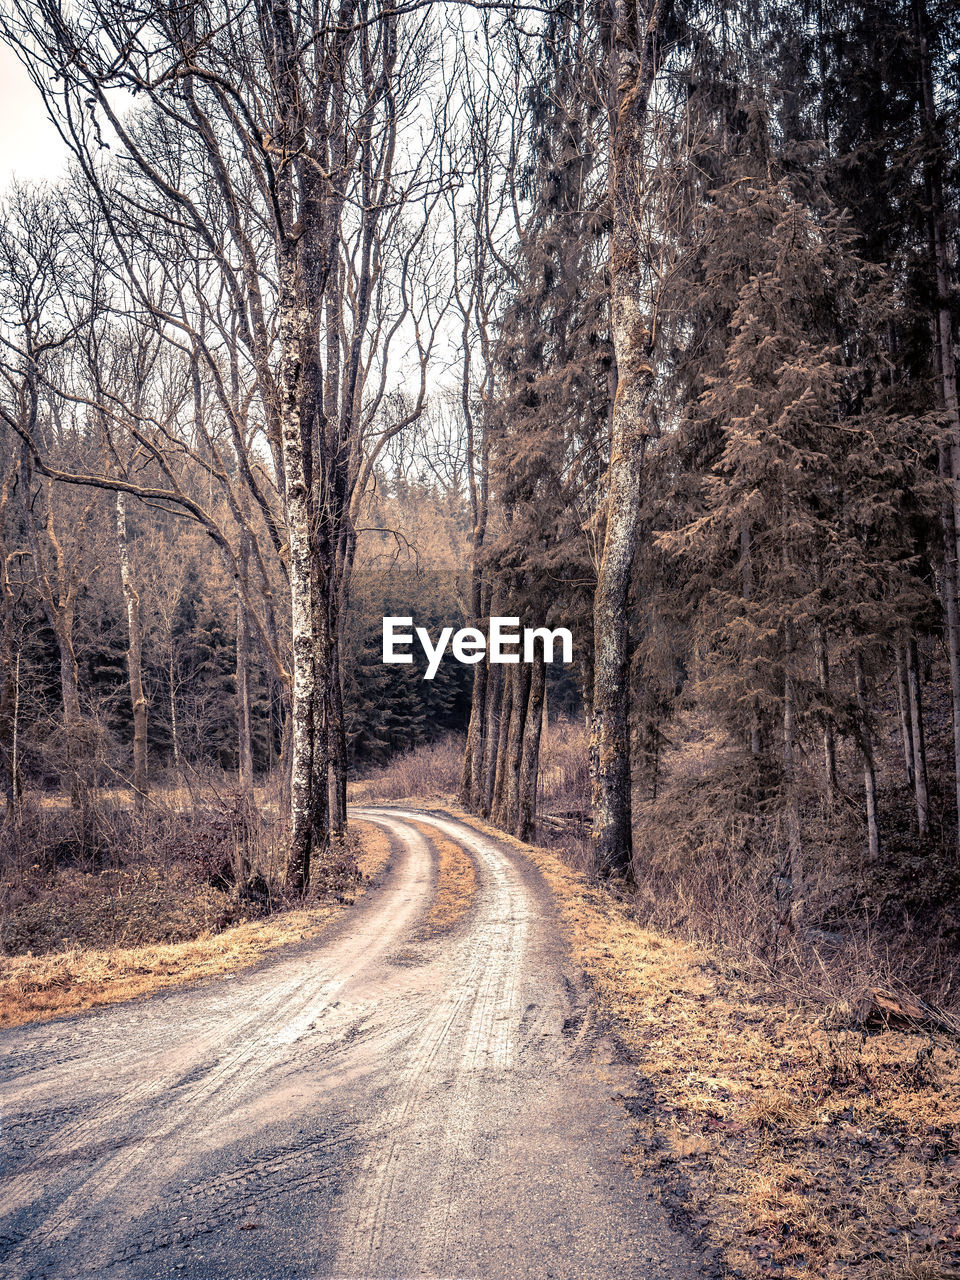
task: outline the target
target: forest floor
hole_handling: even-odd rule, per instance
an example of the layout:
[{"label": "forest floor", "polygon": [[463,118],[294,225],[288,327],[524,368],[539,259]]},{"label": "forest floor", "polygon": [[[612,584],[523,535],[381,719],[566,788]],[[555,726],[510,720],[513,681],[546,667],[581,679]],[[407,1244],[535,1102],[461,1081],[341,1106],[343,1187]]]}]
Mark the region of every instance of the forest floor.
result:
[{"label": "forest floor", "polygon": [[[960,1276],[960,1044],[931,1032],[862,1031],[847,1011],[828,1011],[731,972],[722,956],[642,927],[632,918],[629,898],[595,886],[550,851],[521,845],[500,834],[533,860],[559,899],[562,922],[575,958],[598,994],[636,1068],[636,1091],[623,1100],[637,1122],[629,1161],[644,1179],[655,1179],[665,1202],[714,1256],[720,1274],[746,1278],[937,1280]],[[460,815],[480,830],[493,831],[486,823]]]}]

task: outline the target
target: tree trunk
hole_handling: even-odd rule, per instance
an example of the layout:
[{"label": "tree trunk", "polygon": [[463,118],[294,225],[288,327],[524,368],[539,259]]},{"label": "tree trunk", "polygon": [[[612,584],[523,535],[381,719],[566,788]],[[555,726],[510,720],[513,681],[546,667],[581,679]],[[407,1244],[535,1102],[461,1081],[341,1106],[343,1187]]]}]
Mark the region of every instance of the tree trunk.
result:
[{"label": "tree trunk", "polygon": [[[236,604],[237,611],[236,654],[236,683],[237,699],[239,783],[241,792],[246,799],[253,799],[253,757],[250,689],[250,628],[244,592],[238,584]],[[241,531],[240,573],[246,578],[249,555],[247,532]]]},{"label": "tree trunk", "polygon": [[485,660],[476,664],[474,668],[470,717],[459,792],[460,803],[471,812],[478,812],[481,802],[482,771],[485,739],[486,707],[489,668]]},{"label": "tree trunk", "polygon": [[537,786],[539,770],[539,757],[545,705],[545,664],[541,654],[532,665],[529,696],[523,735],[517,819],[514,828],[514,834],[520,839],[526,841],[532,838],[535,830]]},{"label": "tree trunk", "polygon": [[779,905],[784,912],[790,912],[794,896],[794,882],[800,868],[801,830],[799,803],[796,782],[796,696],[794,672],[795,638],[792,620],[784,621],[784,679],[782,761],[786,803],[787,837],[786,853],[781,865],[780,878],[781,886],[778,892]]},{"label": "tree trunk", "polygon": [[509,674],[505,671],[502,677],[503,690],[494,763],[494,784],[490,811],[494,822],[500,825],[503,808],[506,780],[508,751],[508,740],[513,709],[514,683]]},{"label": "tree trunk", "polygon": [[[473,419],[465,382],[462,399],[467,429],[467,468],[472,516],[471,625],[482,629],[485,602],[489,607],[489,590],[485,591],[480,559],[485,538],[487,514],[487,451],[485,443],[479,451],[479,468]],[[470,719],[460,784],[460,802],[471,811],[477,812],[484,806],[481,794],[485,737],[487,690],[490,680],[490,665],[486,659],[474,666]],[[469,364],[465,364],[464,379],[468,377]],[[465,325],[464,342],[468,338]]]},{"label": "tree trunk", "polygon": [[127,629],[127,663],[133,723],[133,783],[136,805],[142,805],[148,790],[147,728],[147,705],[142,682],[142,629],[140,597],[135,587],[130,562],[126,515],[126,495],[118,492],[116,496],[116,533],[122,590],[126,609]]},{"label": "tree trunk", "polygon": [[483,747],[482,774],[479,796],[479,814],[487,818],[492,812],[495,782],[497,771],[497,754],[503,697],[503,667],[498,665],[491,669],[488,678],[485,734]]},{"label": "tree trunk", "polygon": [[11,750],[11,793],[15,810],[22,798],[22,781],[20,769],[19,744],[19,732],[21,679],[20,675],[21,659],[21,653],[18,646],[14,663]]},{"label": "tree trunk", "polygon": [[610,454],[607,474],[606,527],[594,598],[594,681],[590,744],[594,850],[599,874],[632,874],[631,771],[628,717],[628,598],[641,504],[641,477],[646,441],[650,432],[649,401],[654,379],[652,363],[656,321],[650,278],[644,270],[640,212],[644,165],[643,146],[648,101],[661,54],[658,29],[664,0],[649,0],[641,7],[613,0],[610,61],[611,107],[610,147],[611,241],[611,328],[617,368],[617,385],[612,408]]},{"label": "tree trunk", "polygon": [[960,594],[960,407],[953,333],[951,268],[944,195],[944,141],[938,125],[925,0],[914,0],[913,7],[919,58],[925,135],[924,172],[930,246],[937,286],[936,341],[942,400],[950,430],[949,444],[940,450],[940,471],[951,483],[950,511],[945,505],[941,518],[946,548],[944,571],[944,601],[947,645],[950,660],[957,826],[957,847],[960,851],[960,652],[960,622],[958,618],[958,598]]},{"label": "tree trunk", "polygon": [[328,736],[331,780],[330,791],[331,808],[330,813],[330,832],[342,835],[347,827],[347,785],[348,759],[346,729],[342,693],[339,640],[335,640],[331,647],[331,657],[329,679],[328,718]]},{"label": "tree trunk", "polygon": [[782,758],[784,779],[788,788],[792,788],[795,780],[795,719],[796,709],[795,686],[793,671],[794,652],[795,648],[792,622],[788,620],[784,624],[784,683],[783,706],[783,753]]},{"label": "tree trunk", "polygon": [[313,742],[311,757],[311,839],[312,856],[325,853],[329,846],[332,794],[335,780],[332,768],[331,733],[331,710],[333,699],[331,672],[333,653],[331,626],[332,602],[326,591],[332,588],[332,562],[328,526],[320,519],[315,533],[312,558],[314,683],[312,724]]},{"label": "tree trunk", "polygon": [[15,635],[14,616],[14,598],[9,575],[10,563],[7,540],[7,512],[14,476],[12,472],[5,479],[0,495],[0,609],[2,613],[2,627],[0,633],[0,758],[2,762],[3,788],[6,816],[11,817],[17,813],[20,794],[20,784],[18,762],[19,679],[20,653]]},{"label": "tree trunk", "polygon": [[58,645],[65,741],[66,769],[72,806],[77,809],[86,809],[89,802],[91,763],[82,743],[83,729],[79,695],[79,670],[72,639],[72,616],[65,618],[57,618],[53,628]]},{"label": "tree trunk", "polygon": [[918,662],[917,642],[912,636],[907,642],[907,678],[912,734],[915,791],[918,832],[921,839],[929,836],[929,793],[927,775],[921,689]]},{"label": "tree trunk", "polygon": [[2,781],[6,816],[10,817],[16,813],[20,795],[20,783],[18,762],[19,678],[20,656],[19,649],[14,653],[12,644],[7,644],[5,634],[3,674],[0,685],[0,759],[2,763],[3,777]]},{"label": "tree trunk", "polygon": [[[942,504],[941,517],[944,541],[943,596],[945,637],[949,661],[950,675],[955,788],[958,829],[957,843],[960,850],[960,606],[958,602],[958,562],[953,525],[953,506],[948,500]],[[941,449],[941,474],[945,474],[944,458],[945,450]]]},{"label": "tree trunk", "polygon": [[903,641],[898,638],[895,647],[895,658],[897,674],[898,696],[898,706],[901,735],[907,778],[911,791],[915,790],[915,774],[913,748],[913,732],[910,705],[910,700]]},{"label": "tree trunk", "polygon": [[[479,700],[481,717],[471,756],[471,773],[470,786],[475,812],[482,812],[485,800],[485,764],[490,732],[490,720],[487,705],[492,695],[493,674],[489,662],[485,660],[477,665],[483,672],[478,690],[475,681],[474,696]],[[491,593],[481,583],[479,623],[490,616],[492,609]],[[471,706],[471,728],[473,711]]]},{"label": "tree trunk", "polygon": [[[745,518],[741,524],[740,538],[741,560],[741,591],[745,605],[749,605],[753,597],[754,577],[752,551],[752,536],[749,524]],[[759,708],[755,698],[751,707],[750,744],[751,755],[756,759],[760,756],[762,747],[760,728]]]},{"label": "tree trunk", "polygon": [[871,859],[878,858],[880,848],[877,815],[876,784],[872,735],[862,655],[858,648],[855,657],[855,690],[860,722],[861,752],[863,760],[863,768],[868,839],[868,852]]},{"label": "tree trunk", "polygon": [[513,689],[510,719],[506,745],[506,756],[504,764],[505,780],[501,810],[497,817],[497,824],[508,831],[515,831],[518,820],[520,797],[520,779],[525,727],[531,683],[530,664],[519,663],[511,667],[509,679]]},{"label": "tree trunk", "polygon": [[313,515],[308,474],[309,461],[305,454],[304,425],[301,420],[300,386],[303,363],[302,332],[306,317],[297,291],[296,246],[288,241],[280,247],[278,305],[281,349],[282,441],[291,602],[291,635],[293,682],[291,726],[291,785],[289,831],[289,880],[294,890],[303,895],[309,883],[314,830],[314,792],[313,781],[315,734],[316,652],[312,533]]},{"label": "tree trunk", "polygon": [[823,704],[823,723],[822,738],[826,784],[827,803],[830,809],[834,808],[836,797],[837,777],[836,749],[831,696],[829,661],[827,646],[822,623],[817,622],[814,631],[814,646],[818,680]]},{"label": "tree trunk", "polygon": [[173,637],[171,633],[168,666],[168,687],[171,730],[171,738],[175,773],[179,779],[182,774],[182,763],[179,742],[179,735],[177,711],[175,656]]}]

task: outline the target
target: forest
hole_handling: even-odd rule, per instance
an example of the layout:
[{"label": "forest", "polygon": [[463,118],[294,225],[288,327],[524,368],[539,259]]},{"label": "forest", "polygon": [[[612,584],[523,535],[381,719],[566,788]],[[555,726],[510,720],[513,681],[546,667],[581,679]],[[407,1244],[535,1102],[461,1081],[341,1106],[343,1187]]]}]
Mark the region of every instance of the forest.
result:
[{"label": "forest", "polygon": [[[519,837],[562,827],[599,873],[655,888],[701,875],[704,895],[754,894],[774,934],[804,919],[819,930],[864,912],[955,940],[960,789],[960,624],[957,571],[960,440],[956,371],[957,23],[951,4],[724,3],[415,5],[399,13],[351,3],[313,16],[298,8],[44,3],[11,6],[3,25],[72,157],[61,184],[8,189],[2,243],[2,749],[5,870],[109,861],[178,786],[271,814],[270,884],[302,896],[346,827],[348,779],[450,733],[464,735],[459,801]],[[444,665],[436,681],[379,662],[379,618],[410,609],[424,625],[480,623],[494,613],[576,631],[575,669]],[[541,739],[553,716],[571,758],[540,770]]]},{"label": "forest", "polygon": [[[800,1097],[844,1096],[834,1118],[853,1144],[870,1126],[851,1096],[879,1099],[895,1068],[864,1064],[869,1027],[916,1031],[897,1088],[927,1090],[903,1132],[958,1083],[934,1054],[960,1034],[960,524],[960,8],[951,0],[320,0],[5,0],[0,38],[22,63],[66,154],[62,179],[5,188],[0,246],[0,1022],[9,998],[48,1017],[62,1011],[82,960],[98,993],[121,949],[229,940],[238,925],[280,930],[355,899],[367,879],[360,809],[433,800],[582,877],[583,910],[623,922],[615,942],[580,949],[598,991],[695,946],[728,984],[754,982],[816,1018],[822,1077],[756,1114],[763,1152],[799,1116]],[[801,1227],[800,1198],[834,1182],[778,1152],[759,1214],[780,1243],[738,1254],[724,1275],[947,1277],[960,1252],[943,1185],[918,1214],[940,1225],[891,1262],[863,1223],[906,1213],[895,1190],[840,1241]],[[382,622],[393,616],[429,630],[487,629],[491,616],[572,633],[573,662],[442,662],[383,663]],[[958,1171],[956,1131],[940,1114],[916,1130],[917,1168]],[[678,1160],[742,1130],[716,1102]],[[892,1154],[884,1186],[913,1185]]]}]

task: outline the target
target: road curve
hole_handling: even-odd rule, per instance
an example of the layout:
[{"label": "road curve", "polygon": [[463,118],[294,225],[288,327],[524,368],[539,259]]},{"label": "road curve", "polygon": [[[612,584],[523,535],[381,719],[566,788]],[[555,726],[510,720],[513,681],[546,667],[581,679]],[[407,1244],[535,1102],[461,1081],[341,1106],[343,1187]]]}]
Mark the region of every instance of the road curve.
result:
[{"label": "road curve", "polygon": [[[322,938],[286,948],[251,970],[212,983],[5,1033],[0,1044],[0,1276],[14,1280],[102,1277],[106,1280],[445,1277],[676,1280],[697,1274],[696,1262],[649,1192],[628,1173],[620,1156],[629,1139],[627,1115],[612,1097],[627,1079],[592,1029],[591,1002],[561,946],[549,891],[526,858],[441,812],[370,808],[356,813],[387,831],[393,851],[384,882]],[[438,872],[432,832],[460,846],[476,864],[477,889],[469,915],[439,938],[423,929]]]}]

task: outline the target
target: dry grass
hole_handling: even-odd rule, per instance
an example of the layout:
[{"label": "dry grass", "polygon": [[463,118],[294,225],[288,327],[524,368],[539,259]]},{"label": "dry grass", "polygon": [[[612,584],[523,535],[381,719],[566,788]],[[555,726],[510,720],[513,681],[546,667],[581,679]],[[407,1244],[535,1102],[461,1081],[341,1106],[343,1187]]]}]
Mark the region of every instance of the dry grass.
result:
[{"label": "dry grass", "polygon": [[396,801],[406,797],[416,797],[419,804],[423,799],[443,797],[458,790],[464,749],[464,740],[461,735],[451,734],[433,742],[421,745],[403,755],[396,757],[383,767],[371,770],[363,778],[348,783],[348,799],[351,804],[361,805],[383,801]]},{"label": "dry grass", "polygon": [[470,856],[458,845],[442,836],[436,829],[428,824],[414,822],[414,826],[429,839],[437,853],[437,884],[432,906],[420,929],[422,936],[433,937],[446,933],[456,925],[470,909],[477,887],[476,869]]},{"label": "dry grass", "polygon": [[[268,952],[287,943],[316,936],[349,907],[354,899],[344,897],[342,901],[330,900],[278,912],[263,919],[248,921],[215,934],[206,929],[191,940],[138,946],[74,947],[40,956],[26,955],[0,958],[0,1026],[9,1027],[73,1013],[153,993],[164,988],[230,973],[251,965]],[[356,895],[382,869],[390,855],[389,841],[379,827],[356,821],[351,828],[359,838],[359,866],[363,878],[356,890]]]},{"label": "dry grass", "polygon": [[831,1023],[820,1007],[785,999],[782,991],[730,977],[703,948],[642,927],[632,916],[629,904],[590,884],[550,852],[524,846],[470,817],[477,828],[526,851],[555,891],[572,951],[615,1020],[623,1043],[637,1058],[637,1140],[630,1162],[660,1185],[665,1200],[697,1229],[727,1273],[749,1279],[774,1276],[820,1280],[841,1276],[878,1280],[929,1280],[960,1274],[960,1057],[954,1044],[924,1035],[887,1032],[867,1036]]}]

